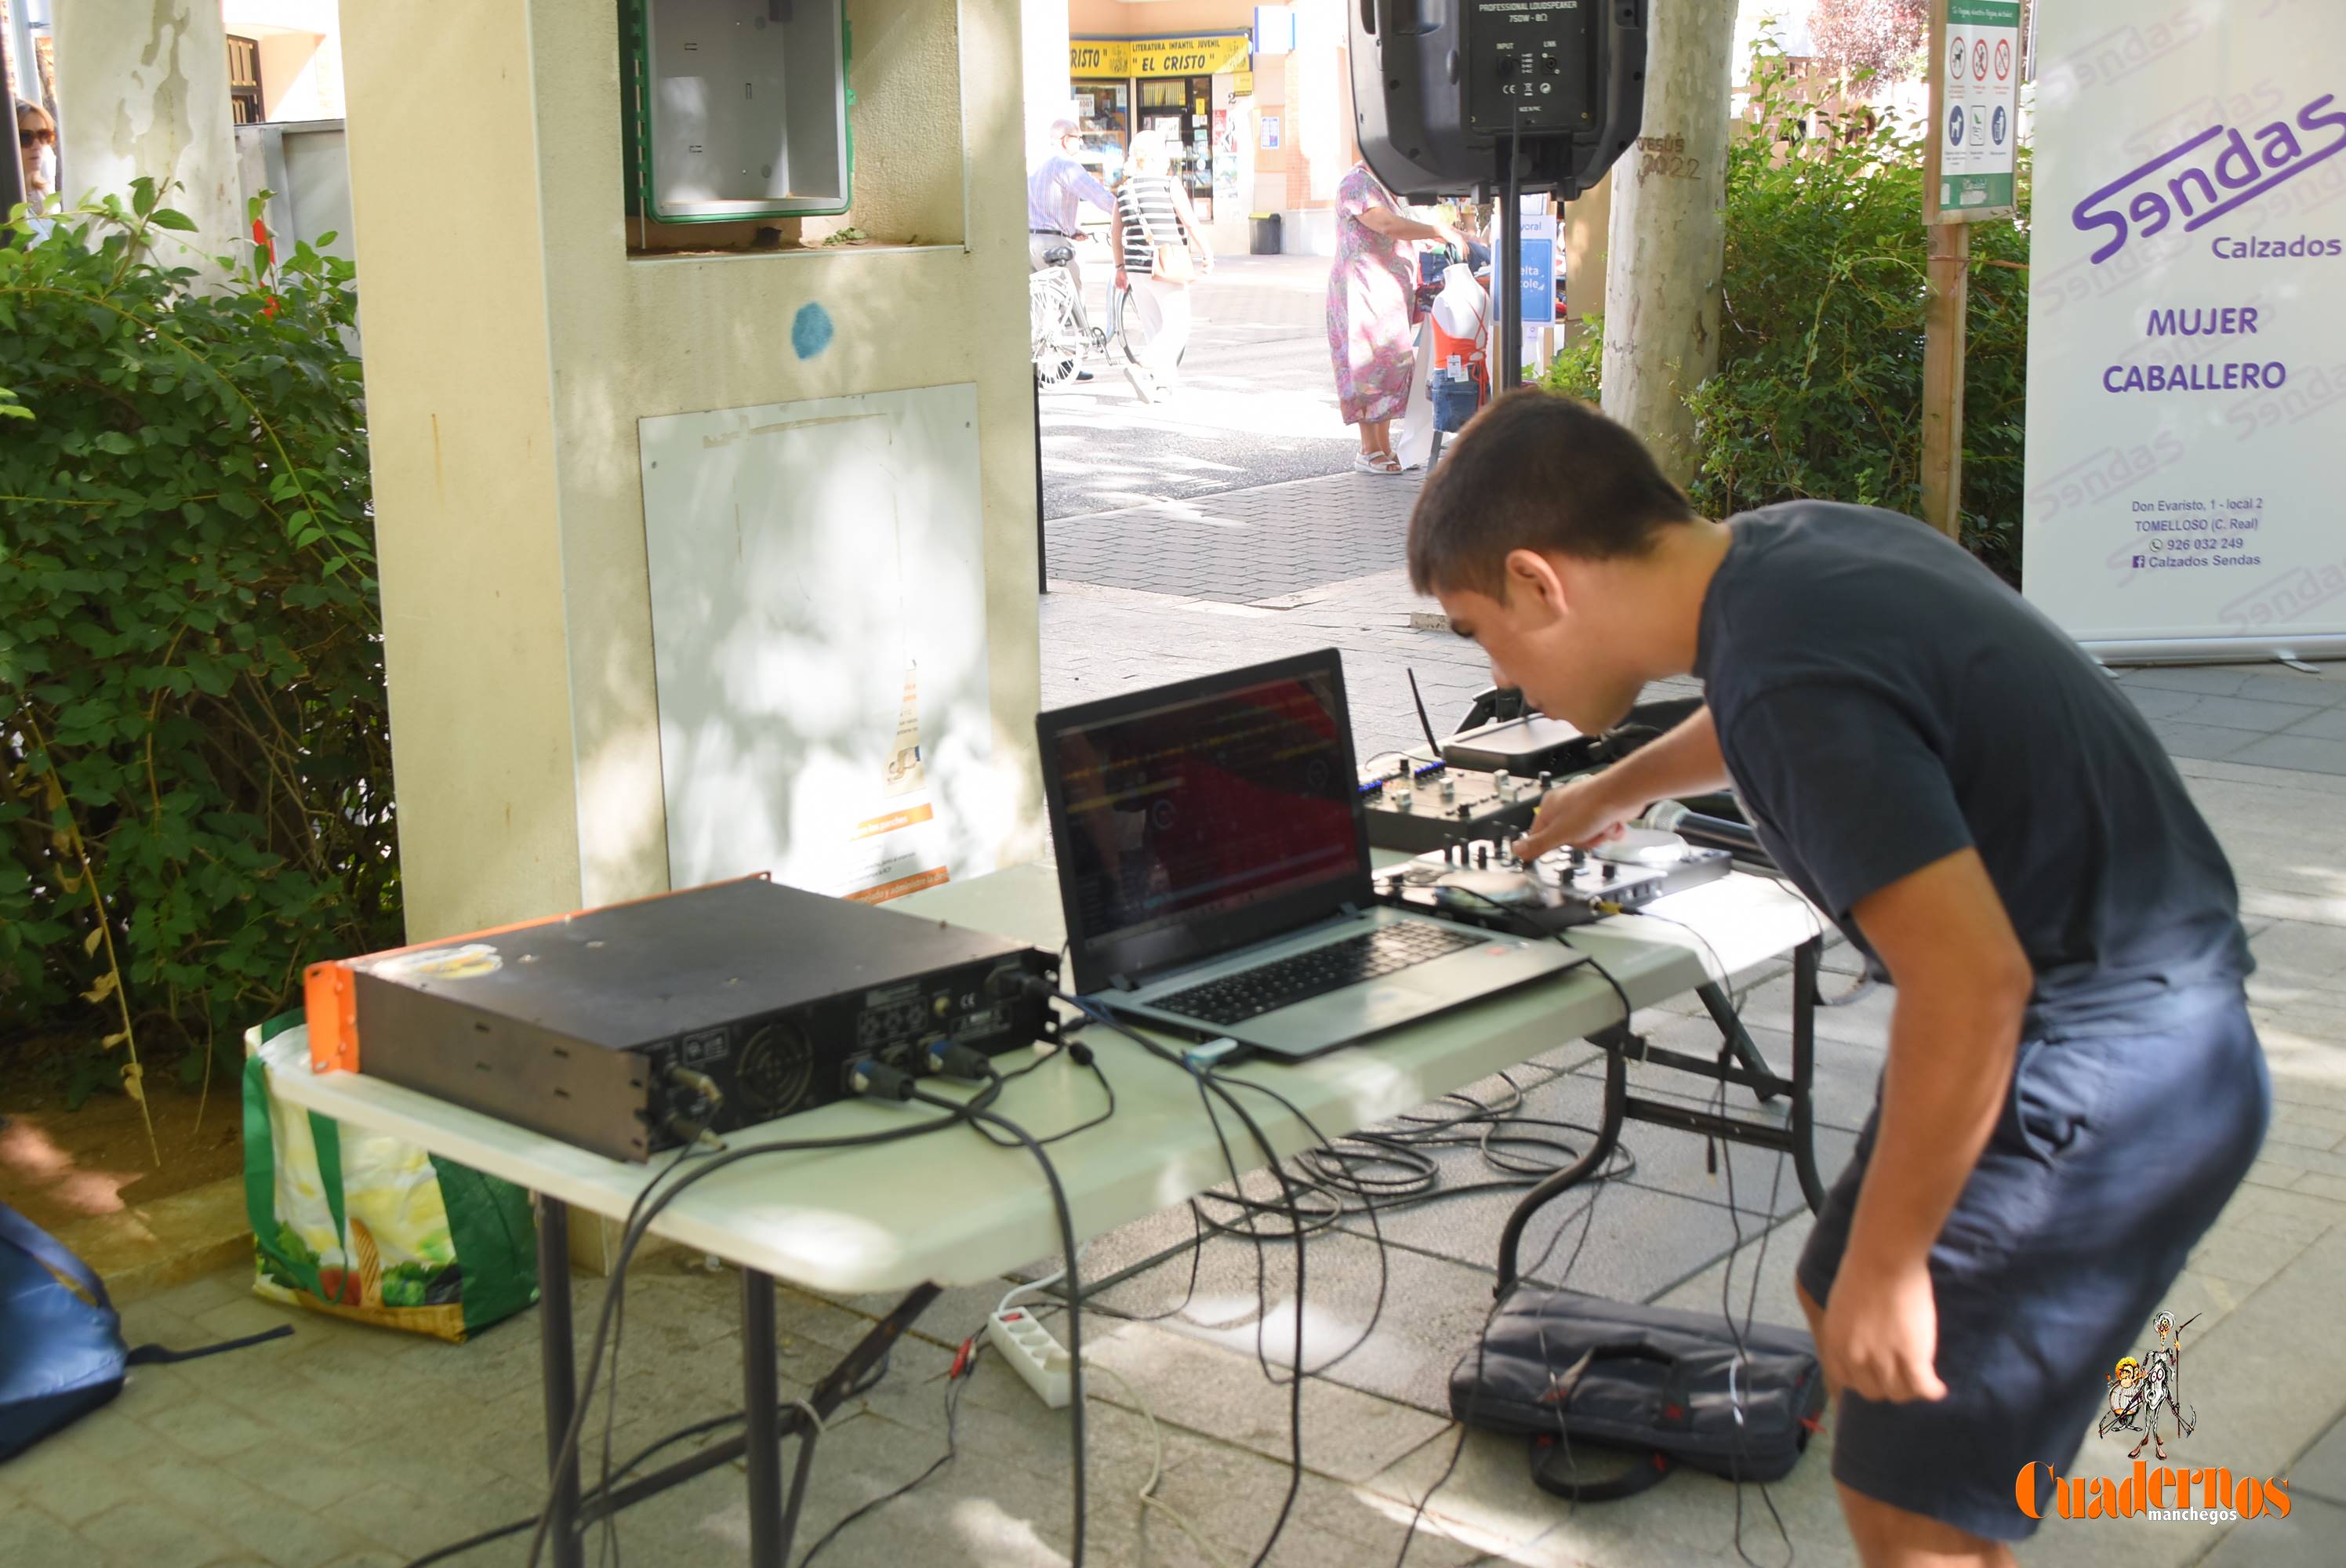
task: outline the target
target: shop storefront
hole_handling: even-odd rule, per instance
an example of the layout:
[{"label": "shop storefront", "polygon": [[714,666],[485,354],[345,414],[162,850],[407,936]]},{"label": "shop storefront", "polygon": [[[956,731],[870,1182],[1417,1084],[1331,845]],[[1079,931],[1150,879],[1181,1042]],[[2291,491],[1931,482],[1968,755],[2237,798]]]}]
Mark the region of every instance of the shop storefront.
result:
[{"label": "shop storefront", "polygon": [[1200,221],[1209,228],[1218,250],[1243,245],[1247,201],[1252,180],[1250,39],[1243,31],[1192,36],[1130,39],[1076,38],[1069,45],[1071,91],[1085,143],[1084,159],[1110,185],[1119,178],[1132,135],[1148,130],[1161,134],[1173,156],[1172,174],[1184,183]]}]

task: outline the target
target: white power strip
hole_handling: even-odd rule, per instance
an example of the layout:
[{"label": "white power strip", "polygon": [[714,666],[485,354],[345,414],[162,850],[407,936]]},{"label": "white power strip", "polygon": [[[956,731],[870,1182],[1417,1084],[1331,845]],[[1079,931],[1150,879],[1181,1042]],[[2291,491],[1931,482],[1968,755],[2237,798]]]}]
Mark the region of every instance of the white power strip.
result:
[{"label": "white power strip", "polygon": [[1027,1308],[1015,1306],[990,1316],[986,1325],[987,1339],[1051,1410],[1065,1409],[1071,1401],[1071,1358],[1052,1334]]}]

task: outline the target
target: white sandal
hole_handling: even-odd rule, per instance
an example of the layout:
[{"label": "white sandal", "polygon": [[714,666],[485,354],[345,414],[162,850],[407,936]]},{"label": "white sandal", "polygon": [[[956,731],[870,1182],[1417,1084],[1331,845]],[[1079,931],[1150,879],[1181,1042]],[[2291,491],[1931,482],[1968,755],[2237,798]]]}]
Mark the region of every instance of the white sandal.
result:
[{"label": "white sandal", "polygon": [[1397,474],[1402,472],[1402,466],[1397,457],[1390,453],[1372,454],[1363,453],[1355,454],[1352,466],[1356,472],[1378,474]]}]

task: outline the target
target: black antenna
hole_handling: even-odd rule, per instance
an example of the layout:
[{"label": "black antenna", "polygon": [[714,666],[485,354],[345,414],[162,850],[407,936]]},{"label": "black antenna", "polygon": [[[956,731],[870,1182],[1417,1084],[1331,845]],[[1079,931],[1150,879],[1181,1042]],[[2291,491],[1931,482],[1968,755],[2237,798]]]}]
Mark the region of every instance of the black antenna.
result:
[{"label": "black antenna", "polygon": [[1431,752],[1431,760],[1437,761],[1443,760],[1440,743],[1435,738],[1413,668],[1405,669],[1417,715]]}]

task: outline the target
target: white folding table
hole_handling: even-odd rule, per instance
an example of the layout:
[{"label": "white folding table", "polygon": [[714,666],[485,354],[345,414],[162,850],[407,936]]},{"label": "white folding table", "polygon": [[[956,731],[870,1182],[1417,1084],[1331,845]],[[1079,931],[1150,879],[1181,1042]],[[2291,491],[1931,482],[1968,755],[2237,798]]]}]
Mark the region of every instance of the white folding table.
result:
[{"label": "white folding table", "polygon": [[[784,1152],[740,1162],[697,1184],[658,1216],[648,1230],[741,1268],[746,1429],[581,1510],[576,1457],[556,1468],[551,1562],[576,1568],[583,1551],[578,1525],[740,1456],[748,1459],[751,1563],[780,1568],[780,1441],[799,1417],[777,1407],[774,1280],[829,1293],[910,1292],[810,1400],[825,1418],[943,1287],[986,1280],[1062,1249],[1054,1206],[1030,1154],[947,1130],[896,1143],[844,1150]],[[1686,1058],[1673,1063],[1792,1100],[1790,1126],[1737,1123],[1625,1095],[1625,1050],[1609,1048],[1605,1116],[1596,1147],[1529,1195],[1502,1240],[1502,1280],[1514,1278],[1514,1244],[1532,1209],[1601,1164],[1626,1114],[1788,1149],[1813,1204],[1819,1197],[1809,1130],[1810,1012],[1823,926],[1808,902],[1770,880],[1739,873],[1663,901],[1663,919],[1617,916],[1569,934],[1642,1007],[1791,953],[1797,983],[1791,1078]],[[292,1104],[514,1182],[537,1194],[545,1400],[550,1461],[556,1461],[576,1403],[566,1248],[569,1207],[621,1220],[667,1165],[617,1161],[363,1074],[311,1072],[303,1028],[262,1045],[274,1092]],[[1331,1137],[1392,1116],[1573,1039],[1598,1037],[1625,1020],[1612,985],[1584,964],[1551,980],[1306,1063],[1238,1064],[1227,1075],[1272,1086],[1295,1110],[1264,1096],[1254,1120],[1281,1158],[1318,1141],[1303,1118]],[[1115,1117],[1051,1148],[1080,1240],[1160,1211],[1229,1179],[1223,1144],[1201,1109],[1193,1074],[1105,1030],[1086,1036],[1117,1095]],[[1057,951],[1064,934],[1055,873],[1031,864],[913,894],[893,908]],[[1040,1139],[1078,1125],[1103,1109],[1096,1078],[1049,1063],[1010,1085],[994,1107]],[[942,1112],[854,1101],[725,1135],[729,1150],[872,1132]]]}]

